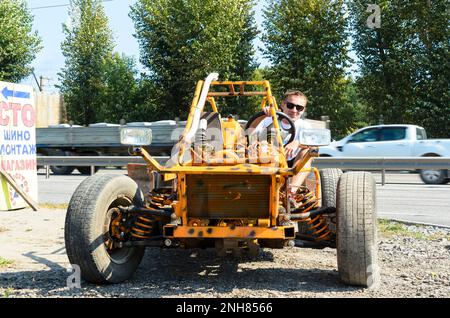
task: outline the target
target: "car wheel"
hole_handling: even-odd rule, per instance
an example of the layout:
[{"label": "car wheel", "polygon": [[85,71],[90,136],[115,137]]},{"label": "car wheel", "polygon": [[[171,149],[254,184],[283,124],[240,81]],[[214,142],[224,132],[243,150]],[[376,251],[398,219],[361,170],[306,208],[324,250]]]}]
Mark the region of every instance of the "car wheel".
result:
[{"label": "car wheel", "polygon": [[420,172],[420,176],[422,181],[427,184],[444,184],[448,182],[447,179],[447,171],[445,170],[421,170]]}]

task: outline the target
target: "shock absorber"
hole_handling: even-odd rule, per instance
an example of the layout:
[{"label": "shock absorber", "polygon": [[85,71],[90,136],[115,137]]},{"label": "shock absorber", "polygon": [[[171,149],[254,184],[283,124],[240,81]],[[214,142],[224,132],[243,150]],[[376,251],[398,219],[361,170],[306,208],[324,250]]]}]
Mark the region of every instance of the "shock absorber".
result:
[{"label": "shock absorber", "polygon": [[151,237],[155,227],[156,223],[156,222],[152,217],[143,215],[138,215],[140,216],[137,216],[130,233],[134,238],[143,239],[147,239]]},{"label": "shock absorber", "polygon": [[207,120],[205,119],[201,119],[199,125],[199,127],[195,135],[195,137],[194,150],[198,157],[194,157],[194,162],[199,163],[203,163],[204,157],[204,153],[206,146],[206,141],[207,135],[206,137]]}]

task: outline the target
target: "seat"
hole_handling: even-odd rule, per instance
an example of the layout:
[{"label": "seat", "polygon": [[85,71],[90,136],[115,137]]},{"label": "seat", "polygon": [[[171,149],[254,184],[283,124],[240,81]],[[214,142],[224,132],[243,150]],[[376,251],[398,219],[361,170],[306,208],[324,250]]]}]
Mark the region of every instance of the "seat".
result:
[{"label": "seat", "polygon": [[197,143],[202,141],[212,146],[216,152],[223,149],[224,140],[223,139],[221,118],[219,113],[215,112],[204,112],[199,120],[206,120],[207,123],[206,128],[205,136],[203,138],[201,135],[202,133],[199,127],[196,133],[195,142]]}]

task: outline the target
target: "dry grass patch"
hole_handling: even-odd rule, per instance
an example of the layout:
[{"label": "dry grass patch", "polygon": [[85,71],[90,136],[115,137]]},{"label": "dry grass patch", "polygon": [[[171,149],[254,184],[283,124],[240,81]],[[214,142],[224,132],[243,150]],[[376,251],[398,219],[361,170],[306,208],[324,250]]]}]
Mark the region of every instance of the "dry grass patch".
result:
[{"label": "dry grass patch", "polygon": [[[410,231],[405,225],[405,224],[394,221],[379,219],[378,222],[378,229],[381,237],[387,238],[395,236],[411,237],[416,239],[423,240],[437,240],[444,239],[450,240],[450,234],[442,233],[438,233],[428,234],[420,232]],[[418,227],[424,227],[421,225],[414,225]]]},{"label": "dry grass patch", "polygon": [[66,203],[61,204],[45,203],[41,203],[43,204],[39,204],[39,208],[42,209],[66,209],[68,208],[68,204]]},{"label": "dry grass patch", "polygon": [[15,262],[12,260],[6,259],[0,256],[0,268],[5,267],[9,267]]}]

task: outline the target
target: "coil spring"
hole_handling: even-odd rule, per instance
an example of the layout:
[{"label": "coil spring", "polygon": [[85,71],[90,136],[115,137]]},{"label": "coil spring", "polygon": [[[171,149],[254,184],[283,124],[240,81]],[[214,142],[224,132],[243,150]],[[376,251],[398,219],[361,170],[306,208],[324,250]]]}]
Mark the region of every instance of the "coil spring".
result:
[{"label": "coil spring", "polygon": [[148,193],[146,196],[146,202],[145,206],[148,208],[162,209],[166,206],[170,206],[176,198],[176,195],[173,193],[168,194],[152,192],[153,193]]},{"label": "coil spring", "polygon": [[334,234],[329,228],[329,224],[326,218],[321,215],[319,215],[312,219],[311,218],[304,220],[303,221],[307,224],[308,224],[310,232],[309,233],[304,236],[306,236],[311,239],[317,241],[322,240],[329,241],[327,240],[332,240],[334,238]]},{"label": "coil spring", "polygon": [[319,204],[317,198],[313,192],[309,191],[309,189],[305,187],[303,187],[298,190],[298,192],[293,196],[296,213],[304,213],[308,212],[313,209],[317,208]]},{"label": "coil spring", "polygon": [[147,239],[151,237],[155,224],[155,220],[148,216],[141,215],[136,218],[136,219],[131,229],[131,233],[130,233],[134,238],[143,239]]},{"label": "coil spring", "polygon": [[[304,232],[300,235],[308,239],[316,241],[323,240],[329,241],[334,239],[334,232],[330,230],[329,226],[329,222],[326,217],[322,215],[319,215],[311,219],[310,218],[299,221],[306,225],[303,228]],[[306,187],[301,187],[298,191],[294,196],[294,201],[297,201],[293,204],[296,206],[296,212],[306,213],[313,209],[318,208],[319,204],[316,195]],[[301,228],[300,223],[299,224],[299,228]]]}]

